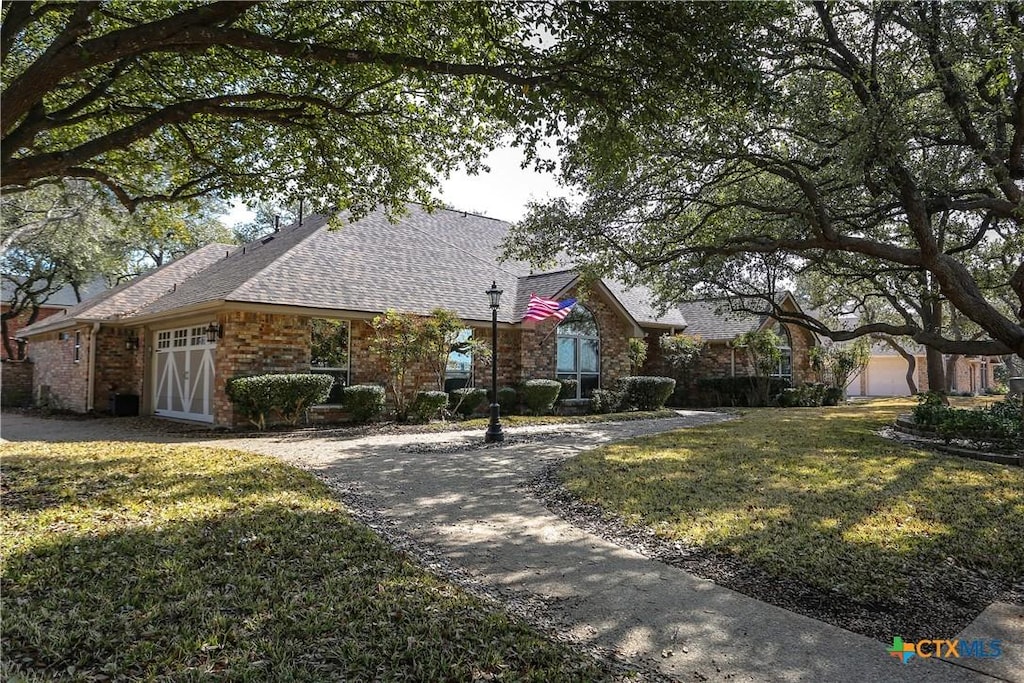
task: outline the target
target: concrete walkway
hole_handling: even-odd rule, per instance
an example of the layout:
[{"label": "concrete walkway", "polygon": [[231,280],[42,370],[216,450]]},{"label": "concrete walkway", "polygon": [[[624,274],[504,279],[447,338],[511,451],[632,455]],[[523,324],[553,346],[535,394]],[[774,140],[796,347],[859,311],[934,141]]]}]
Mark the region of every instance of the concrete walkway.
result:
[{"label": "concrete walkway", "polygon": [[[1024,680],[1024,607],[994,604],[964,631],[970,638],[1002,638],[1003,657],[997,660],[963,659],[956,663],[917,658],[905,665],[889,656],[883,643],[750,598],[625,549],[567,523],[531,496],[524,485],[546,465],[602,443],[725,419],[720,413],[682,412],[679,419],[512,429],[509,444],[476,449],[481,433],[385,435],[354,439],[335,436],[220,439],[199,442],[268,454],[320,474],[356,499],[357,507],[373,509],[414,540],[437,550],[456,566],[505,595],[540,600],[552,606],[572,635],[594,646],[609,648],[679,680],[782,681],[959,681]],[[0,434],[7,440],[64,440],[98,438],[102,421],[62,423],[5,415]],[[195,441],[155,434],[154,441]],[[991,676],[964,667],[986,668]],[[132,438],[110,433],[104,438]]]}]

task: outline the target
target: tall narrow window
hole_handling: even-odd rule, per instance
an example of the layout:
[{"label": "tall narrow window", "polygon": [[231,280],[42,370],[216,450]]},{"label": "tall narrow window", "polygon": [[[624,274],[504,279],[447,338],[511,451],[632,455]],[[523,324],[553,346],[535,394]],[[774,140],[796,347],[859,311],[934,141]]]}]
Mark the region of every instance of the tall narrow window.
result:
[{"label": "tall narrow window", "polygon": [[335,379],[328,399],[328,403],[342,403],[343,389],[349,384],[350,365],[349,360],[350,336],[350,326],[348,321],[343,320],[314,318],[311,322],[311,372],[329,374]]},{"label": "tall narrow window", "polygon": [[[466,350],[455,350],[450,353],[447,362],[444,387],[446,392],[468,386],[472,376],[472,353],[467,347]],[[467,328],[460,331],[456,339],[457,344],[469,342],[472,338],[472,329]]]},{"label": "tall narrow window", "polygon": [[557,328],[556,343],[556,373],[558,379],[577,379],[577,389],[576,398],[587,398],[600,384],[600,342],[598,326],[592,313],[581,305],[577,304],[571,313]]},{"label": "tall narrow window", "polygon": [[74,338],[74,362],[79,362],[81,355],[81,332],[76,330]]},{"label": "tall narrow window", "polygon": [[771,376],[792,381],[792,344],[790,332],[787,327],[778,323],[774,329],[775,334],[780,338],[779,350],[781,353],[778,367],[772,372]]}]

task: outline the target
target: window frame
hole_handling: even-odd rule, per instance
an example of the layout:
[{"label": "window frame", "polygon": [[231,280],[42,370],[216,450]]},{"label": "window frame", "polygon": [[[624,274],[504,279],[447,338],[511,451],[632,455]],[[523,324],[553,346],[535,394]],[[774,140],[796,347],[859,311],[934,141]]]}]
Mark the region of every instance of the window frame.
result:
[{"label": "window frame", "polygon": [[[791,333],[786,326],[778,322],[773,330],[781,341],[780,345],[777,347],[782,354],[775,369],[770,375],[771,378],[786,379],[792,384],[793,380],[793,346]],[[782,371],[788,367],[788,374]]]},{"label": "window frame", "polygon": [[79,363],[81,359],[81,330],[76,330],[74,334],[73,360],[75,363]]},{"label": "window frame", "polygon": [[[555,361],[555,379],[575,379],[577,383],[574,399],[588,398],[592,390],[601,388],[601,363],[602,351],[600,327],[595,314],[588,308],[580,304],[576,304],[568,316],[556,326],[554,347]],[[562,332],[564,326],[577,322],[575,318],[579,312],[584,312],[593,324],[594,334],[581,333],[577,332],[567,333]],[[572,341],[574,370],[561,370],[559,366],[559,352],[560,342],[564,339]],[[596,371],[582,370],[582,352],[583,342],[595,342],[596,362]],[[593,386],[588,388],[584,396],[584,378],[593,379]]]},{"label": "window frame", "polygon": [[[339,379],[344,379],[340,383],[340,388],[332,388],[332,393],[337,400],[338,394],[344,387],[351,385],[351,367],[352,321],[348,319],[334,318],[310,318],[310,344],[311,348],[310,363],[310,374],[328,374],[335,378],[335,387],[339,386]],[[345,352],[346,362],[345,366],[339,366],[317,365],[312,355],[313,333],[314,329],[313,320],[324,320],[337,321],[344,324],[345,330]],[[330,396],[327,403],[331,402]],[[343,378],[338,376],[343,374]]]}]

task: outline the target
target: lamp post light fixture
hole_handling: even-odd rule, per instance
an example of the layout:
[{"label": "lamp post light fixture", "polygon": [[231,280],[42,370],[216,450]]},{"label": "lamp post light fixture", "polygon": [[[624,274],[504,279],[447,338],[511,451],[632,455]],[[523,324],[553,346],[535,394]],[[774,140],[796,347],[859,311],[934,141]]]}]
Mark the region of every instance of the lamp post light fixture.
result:
[{"label": "lamp post light fixture", "polygon": [[495,443],[504,441],[504,436],[500,422],[500,406],[498,402],[497,374],[498,360],[497,316],[502,290],[497,288],[496,281],[493,281],[490,289],[486,290],[492,314],[492,357],[491,362],[492,366],[491,389],[490,420],[485,437],[485,443]]}]

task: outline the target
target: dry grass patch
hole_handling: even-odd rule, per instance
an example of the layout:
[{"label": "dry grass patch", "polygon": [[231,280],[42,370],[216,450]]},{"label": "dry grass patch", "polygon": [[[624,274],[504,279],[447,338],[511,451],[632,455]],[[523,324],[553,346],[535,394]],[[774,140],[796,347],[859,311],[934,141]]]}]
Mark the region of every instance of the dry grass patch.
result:
[{"label": "dry grass patch", "polygon": [[1,446],[3,498],[2,523],[3,677],[18,673],[74,680],[158,679],[196,680],[214,676],[237,680],[404,680],[477,679],[588,680],[606,675],[593,659],[550,640],[516,620],[421,569],[348,516],[329,490],[309,475],[266,457],[215,449],[106,442],[70,444],[9,444]]}]

